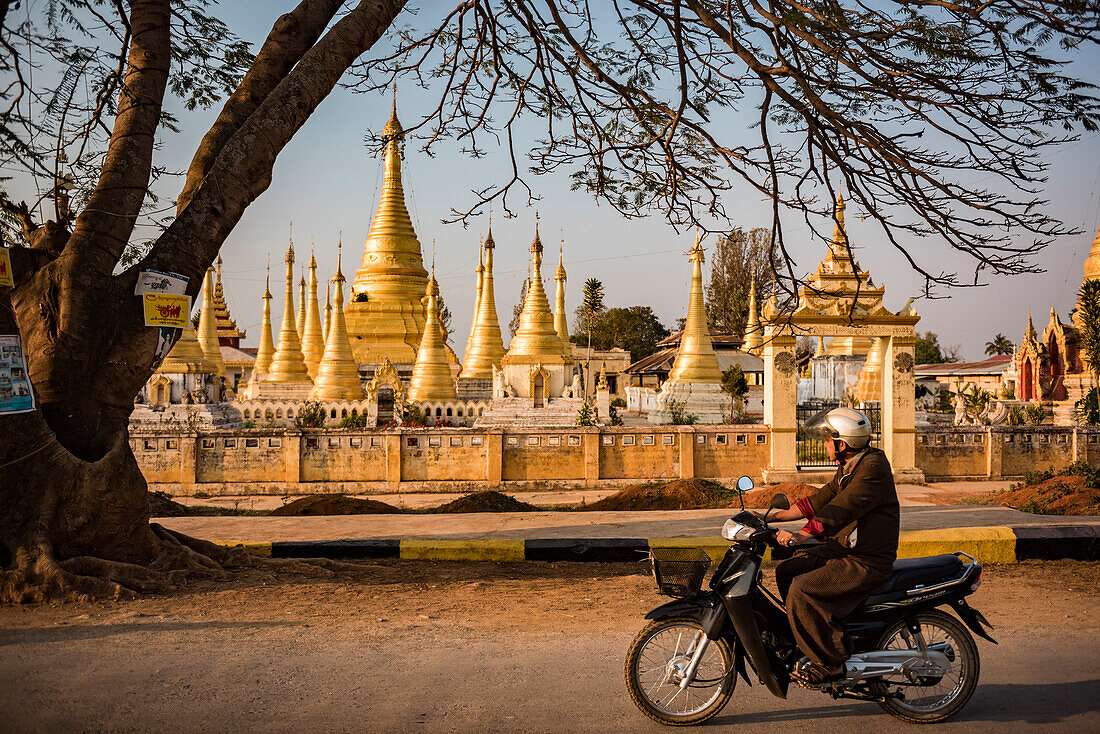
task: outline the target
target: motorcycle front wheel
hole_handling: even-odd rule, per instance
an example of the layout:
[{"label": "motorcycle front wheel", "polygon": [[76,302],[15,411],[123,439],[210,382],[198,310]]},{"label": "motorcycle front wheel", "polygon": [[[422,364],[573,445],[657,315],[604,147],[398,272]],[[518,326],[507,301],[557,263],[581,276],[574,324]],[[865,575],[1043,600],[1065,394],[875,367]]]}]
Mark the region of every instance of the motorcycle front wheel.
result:
[{"label": "motorcycle front wheel", "polygon": [[678,726],[698,724],[716,715],[725,705],[733,693],[736,677],[733,673],[733,655],[728,643],[722,639],[711,641],[704,652],[692,683],[681,689],[680,684],[698,645],[705,637],[699,621],[691,616],[677,616],[650,622],[640,631],[631,644],[625,660],[624,673],[627,687],[633,701],[646,716],[662,724]]},{"label": "motorcycle front wheel", "polygon": [[[902,676],[881,678],[870,682],[872,693],[884,697],[879,705],[889,714],[907,723],[933,723],[942,722],[960,711],[970,699],[976,687],[980,671],[980,661],[976,645],[968,630],[952,616],[938,610],[917,613],[915,620],[919,625],[926,644],[943,651],[951,662],[951,670],[942,677],[910,680]],[[898,649],[913,649],[917,647],[904,622],[898,622],[885,631],[877,648],[881,650]]]}]

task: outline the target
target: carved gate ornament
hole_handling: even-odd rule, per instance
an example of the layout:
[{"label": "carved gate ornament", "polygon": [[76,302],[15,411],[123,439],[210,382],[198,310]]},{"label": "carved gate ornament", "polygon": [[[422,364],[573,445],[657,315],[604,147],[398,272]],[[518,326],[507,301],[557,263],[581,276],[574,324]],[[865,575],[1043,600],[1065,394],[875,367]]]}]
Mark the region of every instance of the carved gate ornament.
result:
[{"label": "carved gate ornament", "polygon": [[783,351],[776,355],[774,359],[775,369],[779,371],[783,376],[790,377],[795,373],[797,366],[796,360],[793,354],[788,351]]},{"label": "carved gate ornament", "polygon": [[898,354],[894,356],[893,365],[895,370],[900,373],[905,374],[912,372],[914,367],[914,358],[911,354],[904,352]]}]

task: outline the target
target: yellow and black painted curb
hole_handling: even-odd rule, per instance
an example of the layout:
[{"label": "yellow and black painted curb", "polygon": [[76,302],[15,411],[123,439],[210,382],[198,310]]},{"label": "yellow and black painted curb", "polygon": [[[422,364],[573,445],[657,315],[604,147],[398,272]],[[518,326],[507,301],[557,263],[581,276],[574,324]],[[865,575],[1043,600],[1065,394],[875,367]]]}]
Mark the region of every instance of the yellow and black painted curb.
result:
[{"label": "yellow and black painted curb", "polygon": [[[704,548],[716,561],[730,544],[720,537],[694,537],[690,538],[596,538],[532,539],[506,538],[480,539],[361,539],[295,542],[226,542],[221,545],[242,547],[253,554],[281,558],[309,558],[354,559],[389,558],[442,561],[549,561],[630,562],[646,558],[653,547]],[[959,551],[972,555],[983,563],[1012,563],[1029,559],[1062,559],[1097,560],[1100,556],[1100,524],[1069,525],[997,526],[907,531],[900,533],[899,558],[919,557]]]}]

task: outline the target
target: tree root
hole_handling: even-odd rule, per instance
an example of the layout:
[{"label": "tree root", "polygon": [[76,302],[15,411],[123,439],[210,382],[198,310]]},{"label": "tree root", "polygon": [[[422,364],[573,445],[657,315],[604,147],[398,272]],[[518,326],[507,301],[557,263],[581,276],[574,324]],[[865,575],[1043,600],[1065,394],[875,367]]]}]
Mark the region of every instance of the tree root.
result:
[{"label": "tree root", "polygon": [[364,566],[327,559],[277,559],[253,555],[241,547],[227,547],[172,531],[156,523],[150,523],[149,529],[155,537],[156,556],[146,564],[117,561],[86,555],[57,560],[48,542],[42,541],[24,546],[16,552],[9,567],[0,571],[0,603],[37,603],[53,601],[87,601],[95,599],[132,599],[142,594],[167,592],[195,578],[223,581],[233,580],[232,570],[251,569],[276,571],[333,577],[338,572],[364,573]]}]

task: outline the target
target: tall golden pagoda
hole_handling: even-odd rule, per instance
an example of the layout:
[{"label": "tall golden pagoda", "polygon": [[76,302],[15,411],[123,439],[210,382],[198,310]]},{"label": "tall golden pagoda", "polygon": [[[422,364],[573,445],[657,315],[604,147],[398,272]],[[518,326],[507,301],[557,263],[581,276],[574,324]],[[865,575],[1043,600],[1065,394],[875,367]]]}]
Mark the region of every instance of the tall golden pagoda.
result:
[{"label": "tall golden pagoda", "polygon": [[220,343],[224,346],[239,348],[240,340],[246,336],[246,332],[238,329],[235,321],[231,318],[227,304],[225,300],[222,279],[222,268],[223,262],[220,253],[217,259],[216,281],[214,291],[214,309],[217,332]]},{"label": "tall golden pagoda", "polygon": [[361,363],[381,363],[385,358],[394,364],[415,362],[416,350],[422,339],[425,321],[425,309],[422,300],[429,276],[423,264],[421,245],[414,230],[405,202],[401,170],[402,148],[404,132],[397,117],[395,96],[392,114],[383,131],[385,146],[382,194],[365,242],[361,265],[356,274],[352,290],[352,301],[346,309],[348,329],[356,359]]},{"label": "tall golden pagoda", "polygon": [[500,365],[505,353],[495,300],[494,273],[494,258],[495,244],[490,226],[483,244],[484,264],[481,280],[482,285],[475,319],[469,346],[464,356],[460,379],[491,379],[493,366]]},{"label": "tall golden pagoda", "polygon": [[265,284],[265,291],[263,295],[263,317],[260,342],[253,371],[253,380],[260,378],[269,371],[274,356],[275,350],[272,335],[271,315],[270,270],[270,257],[269,259]]},{"label": "tall golden pagoda", "polygon": [[293,267],[294,263],[294,254],[292,241],[286,254],[286,280],[284,310],[281,326],[278,346],[268,372],[263,381],[265,383],[284,383],[309,385],[312,381],[308,373],[295,324]]},{"label": "tall golden pagoda", "polygon": [[531,247],[531,267],[530,282],[519,320],[518,328],[510,343],[508,350],[502,359],[502,365],[573,364],[572,354],[566,352],[565,346],[555,328],[554,317],[550,310],[548,299],[542,283],[541,269],[543,250],[536,219],[536,232]]},{"label": "tall golden pagoda", "polygon": [[554,319],[555,329],[564,346],[565,351],[571,354],[572,350],[569,337],[565,304],[565,292],[567,276],[563,263],[563,243],[559,249],[559,262],[555,272],[556,292]]},{"label": "tall golden pagoda", "polygon": [[309,273],[307,301],[304,328],[301,333],[303,354],[311,379],[316,380],[317,372],[326,347],[321,325],[317,289],[317,265],[312,246],[309,266]]},{"label": "tall golden pagoda", "polygon": [[871,348],[868,352],[866,360],[859,373],[855,389],[855,396],[858,401],[865,403],[875,401],[882,401],[882,371],[886,341],[884,337],[875,337]]},{"label": "tall golden pagoda", "polygon": [[314,386],[310,394],[310,399],[320,401],[351,400],[362,399],[365,395],[358,372],[358,365],[353,355],[345,321],[343,294],[342,253],[339,253],[336,273],[330,281],[335,284],[335,306],[332,310],[332,320],[328,330],[324,354],[319,366]]},{"label": "tall golden pagoda", "polygon": [[721,383],[721,373],[708,329],[704,298],[702,269],[704,260],[704,254],[698,235],[689,256],[693,268],[688,313],[674,363],[667,382],[672,383]]},{"label": "tall golden pagoda", "polygon": [[747,323],[744,330],[742,350],[759,356],[762,352],[763,346],[763,330],[759,320],[757,305],[757,294],[755,282],[755,276],[750,282]]},{"label": "tall golden pagoda", "polygon": [[411,402],[456,400],[457,396],[455,384],[445,350],[442,328],[439,316],[438,294],[439,290],[434,275],[434,266],[433,273],[429,280],[427,288],[427,316],[423,337],[418,349],[412,376],[405,398]]},{"label": "tall golden pagoda", "polygon": [[156,371],[161,374],[217,374],[217,368],[206,357],[198,341],[195,330],[189,322],[181,331],[180,336]]},{"label": "tall golden pagoda", "polygon": [[332,313],[331,296],[331,280],[326,283],[326,301],[324,307],[324,316],[322,324],[322,335],[327,346],[327,341],[329,330],[331,326]]},{"label": "tall golden pagoda", "polygon": [[479,262],[475,269],[476,279],[476,286],[474,306],[470,330],[463,354],[463,358],[464,362],[468,360],[473,348],[474,337],[478,321],[478,317],[484,281],[484,241],[479,246]]},{"label": "tall golden pagoda", "polygon": [[222,377],[226,376],[225,365],[220,349],[220,344],[217,331],[213,293],[214,288],[213,281],[214,267],[208,267],[204,278],[203,291],[203,299],[197,335],[199,344],[208,361],[215,366],[216,374]]},{"label": "tall golden pagoda", "polygon": [[303,340],[305,331],[306,305],[306,283],[304,269],[303,269],[301,278],[299,282],[299,307],[295,323],[295,327],[300,342]]}]

